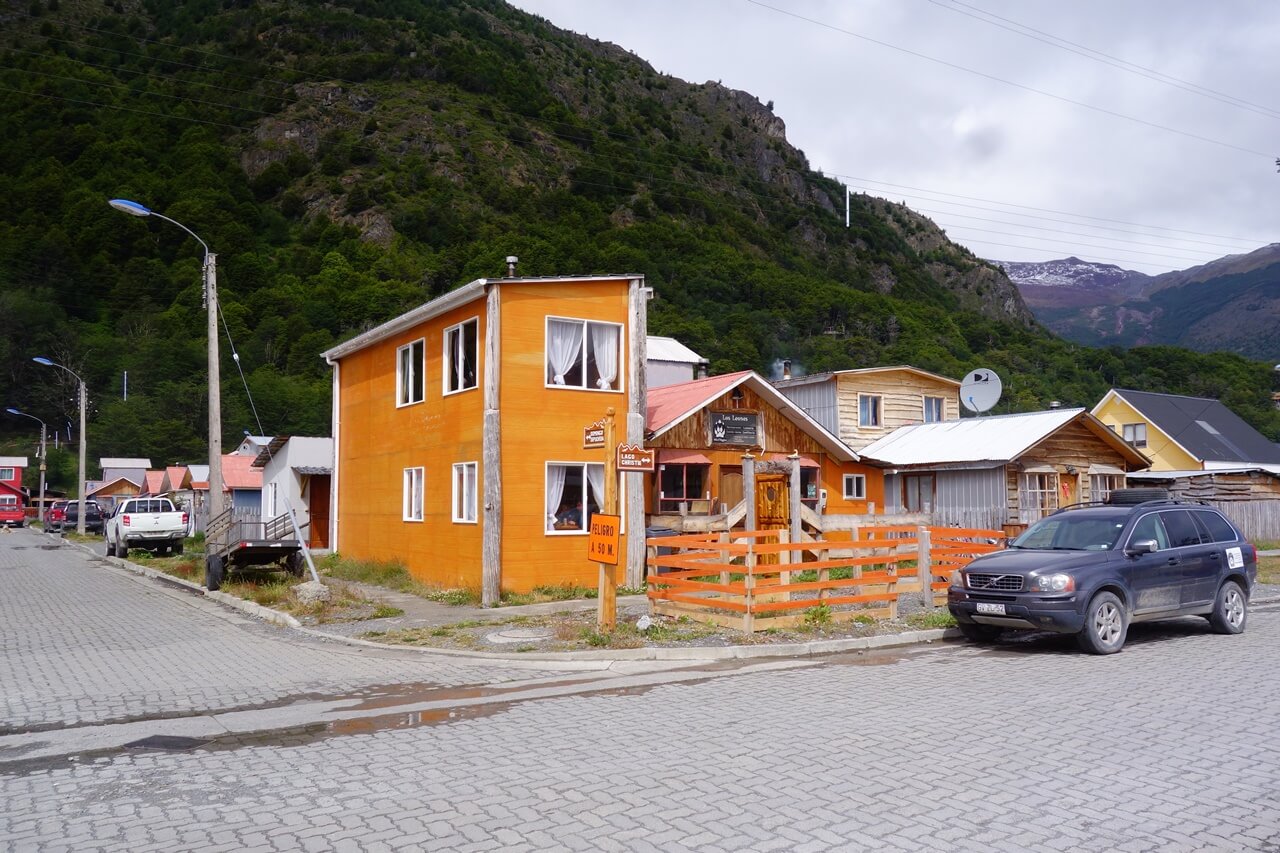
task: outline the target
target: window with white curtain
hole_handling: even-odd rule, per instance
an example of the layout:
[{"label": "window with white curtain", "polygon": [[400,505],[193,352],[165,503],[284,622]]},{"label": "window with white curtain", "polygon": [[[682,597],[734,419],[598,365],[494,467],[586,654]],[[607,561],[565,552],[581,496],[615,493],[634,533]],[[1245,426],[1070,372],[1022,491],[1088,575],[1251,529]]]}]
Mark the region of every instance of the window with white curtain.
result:
[{"label": "window with white curtain", "polygon": [[605,391],[616,391],[621,389],[620,373],[622,338],[622,326],[618,324],[565,318],[548,317],[546,333],[546,385],[550,387]]},{"label": "window with white curtain", "polygon": [[546,466],[545,510],[546,514],[545,529],[548,534],[582,534],[587,532],[591,515],[602,510],[604,499],[605,468],[603,464],[558,462],[549,462]]},{"label": "window with white curtain", "polygon": [[424,514],[423,510],[424,502],[424,468],[420,467],[403,469],[403,521],[423,522]]},{"label": "window with white curtain", "polygon": [[459,523],[475,523],[477,519],[477,462],[472,462],[453,464],[453,521]]},{"label": "window with white curtain", "polygon": [[473,318],[445,329],[443,368],[444,394],[449,394],[477,387],[478,366],[478,318]]},{"label": "window with white curtain", "polygon": [[424,398],[425,348],[425,339],[420,339],[397,349],[397,406],[403,406],[421,402]]}]

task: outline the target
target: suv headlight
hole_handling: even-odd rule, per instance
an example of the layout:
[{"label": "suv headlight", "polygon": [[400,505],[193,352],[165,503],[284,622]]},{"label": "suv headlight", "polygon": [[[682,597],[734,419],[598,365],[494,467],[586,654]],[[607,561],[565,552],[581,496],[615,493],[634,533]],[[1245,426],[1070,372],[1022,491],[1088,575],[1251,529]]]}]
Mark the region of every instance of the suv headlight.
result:
[{"label": "suv headlight", "polygon": [[1038,592],[1062,592],[1075,590],[1074,578],[1070,575],[1061,573],[1039,576],[1032,578],[1031,589]]},{"label": "suv headlight", "polygon": [[965,585],[965,578],[962,570],[956,569],[951,572],[949,582],[951,586],[963,588]]}]

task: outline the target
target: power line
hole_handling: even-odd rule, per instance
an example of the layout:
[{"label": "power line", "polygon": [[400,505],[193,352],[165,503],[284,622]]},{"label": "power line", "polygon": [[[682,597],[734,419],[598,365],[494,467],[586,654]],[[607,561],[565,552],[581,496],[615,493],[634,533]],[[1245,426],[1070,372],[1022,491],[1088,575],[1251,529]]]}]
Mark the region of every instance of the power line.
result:
[{"label": "power line", "polygon": [[960,0],[945,2],[938,0],[926,1],[945,9],[1067,51],[1118,69],[1195,94],[1271,118],[1280,118],[1280,111],[1135,63],[1001,16]]},{"label": "power line", "polygon": [[1274,160],[1277,155],[1249,148],[1164,125],[1060,95],[980,71],[861,34],[823,21],[770,5],[759,0],[746,0],[748,3],[836,32],[953,69],[1059,101],[1141,125],[1241,152]]},{"label": "power line", "polygon": [[1164,73],[1111,55],[994,14],[958,0],[926,0],[931,4],[947,10],[1051,46],[1116,69],[1193,94],[1269,118],[1280,119],[1280,112]]}]

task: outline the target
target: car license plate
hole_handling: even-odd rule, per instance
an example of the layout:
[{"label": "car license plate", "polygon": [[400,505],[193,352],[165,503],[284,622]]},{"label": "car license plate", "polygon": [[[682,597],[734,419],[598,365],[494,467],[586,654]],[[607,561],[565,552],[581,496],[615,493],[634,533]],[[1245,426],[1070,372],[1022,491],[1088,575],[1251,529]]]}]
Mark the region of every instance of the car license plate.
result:
[{"label": "car license plate", "polygon": [[977,613],[981,614],[1000,615],[1005,615],[1005,605],[1002,603],[992,603],[980,602],[976,604]]}]

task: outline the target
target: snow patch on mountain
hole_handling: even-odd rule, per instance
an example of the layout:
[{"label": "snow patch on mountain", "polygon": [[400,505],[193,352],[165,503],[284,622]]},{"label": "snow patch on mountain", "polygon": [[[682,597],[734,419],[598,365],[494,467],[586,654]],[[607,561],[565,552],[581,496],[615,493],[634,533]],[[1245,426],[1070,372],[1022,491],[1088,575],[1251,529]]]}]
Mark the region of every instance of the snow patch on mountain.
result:
[{"label": "snow patch on mountain", "polygon": [[1017,285],[1035,285],[1047,287],[1096,288],[1108,288],[1132,284],[1150,277],[1142,273],[1125,269],[1113,264],[1103,264],[1086,261],[1073,257],[1043,262],[1021,262],[991,261],[1005,270],[1008,277]]}]

